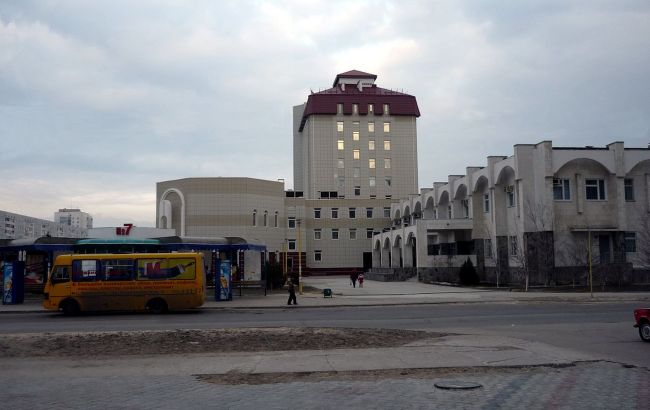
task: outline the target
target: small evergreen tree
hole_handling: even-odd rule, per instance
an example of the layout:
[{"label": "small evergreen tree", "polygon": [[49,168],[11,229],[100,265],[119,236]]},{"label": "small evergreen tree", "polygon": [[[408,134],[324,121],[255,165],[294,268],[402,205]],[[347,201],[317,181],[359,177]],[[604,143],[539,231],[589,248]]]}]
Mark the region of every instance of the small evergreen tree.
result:
[{"label": "small evergreen tree", "polygon": [[459,278],[461,286],[462,285],[468,286],[475,285],[479,284],[479,278],[475,268],[471,260],[468,258],[463,264],[460,269],[459,274]]}]

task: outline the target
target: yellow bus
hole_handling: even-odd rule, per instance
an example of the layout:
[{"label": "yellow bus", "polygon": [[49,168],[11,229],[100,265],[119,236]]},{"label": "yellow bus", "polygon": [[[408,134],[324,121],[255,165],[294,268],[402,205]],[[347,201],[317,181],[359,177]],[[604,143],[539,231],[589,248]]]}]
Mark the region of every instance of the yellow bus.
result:
[{"label": "yellow bus", "polygon": [[206,284],[203,257],[201,253],[143,253],[141,254],[78,254],[57,256],[44,290],[44,308],[50,310],[62,310],[64,314],[71,315],[84,311],[118,310],[125,311],[147,310],[153,313],[163,313],[169,310],[187,309],[200,307],[204,303],[206,291]]}]

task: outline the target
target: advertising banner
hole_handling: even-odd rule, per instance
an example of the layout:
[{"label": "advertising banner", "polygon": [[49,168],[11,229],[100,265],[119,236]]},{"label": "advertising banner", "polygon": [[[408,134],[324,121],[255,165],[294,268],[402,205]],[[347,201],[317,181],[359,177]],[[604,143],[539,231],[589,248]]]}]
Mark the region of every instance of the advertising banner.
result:
[{"label": "advertising banner", "polygon": [[3,266],[2,278],[3,282],[3,287],[2,304],[19,304],[24,302],[24,279],[25,263],[21,261],[10,263],[8,263]]},{"label": "advertising banner", "polygon": [[221,301],[232,300],[232,294],[231,269],[230,260],[221,260],[218,264],[218,276],[215,280],[216,301]]}]

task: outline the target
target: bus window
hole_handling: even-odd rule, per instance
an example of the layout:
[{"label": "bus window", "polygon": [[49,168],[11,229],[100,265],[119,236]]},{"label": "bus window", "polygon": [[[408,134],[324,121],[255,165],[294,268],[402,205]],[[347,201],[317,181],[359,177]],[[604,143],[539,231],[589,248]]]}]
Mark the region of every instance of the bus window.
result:
[{"label": "bus window", "polygon": [[138,259],[137,263],[138,269],[138,280],[163,280],[167,279],[184,280],[194,280],[196,275],[196,263],[195,259],[189,258],[160,258],[156,259]]},{"label": "bus window", "polygon": [[133,260],[121,259],[115,260],[102,260],[102,267],[103,279],[107,281],[116,281],[131,280],[133,276],[133,270],[134,265]]},{"label": "bus window", "polygon": [[94,260],[74,260],[72,264],[72,278],[74,282],[92,282],[100,280],[98,273],[98,269],[99,261],[92,259]]},{"label": "bus window", "polygon": [[69,270],[69,266],[55,266],[55,267],[52,273],[51,282],[53,283],[57,283],[66,282],[70,280]]}]

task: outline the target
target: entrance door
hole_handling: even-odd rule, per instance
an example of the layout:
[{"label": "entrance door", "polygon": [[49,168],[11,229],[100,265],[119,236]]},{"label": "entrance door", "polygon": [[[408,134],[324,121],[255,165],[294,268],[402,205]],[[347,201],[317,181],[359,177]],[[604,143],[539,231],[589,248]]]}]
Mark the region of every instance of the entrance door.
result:
[{"label": "entrance door", "polygon": [[363,252],[363,268],[364,272],[368,272],[372,267],[372,252]]},{"label": "entrance door", "polygon": [[611,256],[610,241],[610,235],[607,234],[603,235],[599,235],[599,242],[600,264],[606,264],[610,263]]}]

